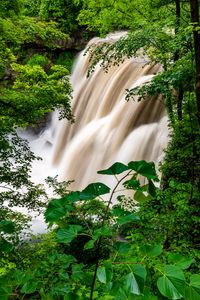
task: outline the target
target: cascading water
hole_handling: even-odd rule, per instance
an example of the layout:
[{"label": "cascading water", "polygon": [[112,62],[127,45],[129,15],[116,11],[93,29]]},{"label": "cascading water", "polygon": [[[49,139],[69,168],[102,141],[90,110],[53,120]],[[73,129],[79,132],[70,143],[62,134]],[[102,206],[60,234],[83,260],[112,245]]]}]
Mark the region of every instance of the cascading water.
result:
[{"label": "cascading water", "polygon": [[[44,164],[51,166],[49,175],[46,171],[46,176],[58,174],[60,180],[75,180],[71,187],[73,189],[81,189],[86,187],[89,183],[101,180],[112,187],[115,184],[109,176],[100,177],[96,172],[109,166],[117,161],[126,163],[132,160],[139,160],[143,159],[149,161],[159,162],[163,155],[163,151],[167,144],[168,138],[167,118],[165,115],[164,105],[161,97],[152,97],[140,102],[135,101],[125,101],[125,89],[132,88],[138,86],[150,80],[155,74],[161,70],[160,66],[148,63],[145,58],[134,58],[125,60],[120,66],[112,66],[106,74],[98,65],[93,74],[87,79],[87,71],[89,67],[89,59],[88,55],[84,56],[81,52],[75,64],[71,78],[71,82],[73,89],[73,98],[72,107],[75,118],[75,123],[71,124],[65,120],[59,121],[58,120],[56,111],[53,115],[52,122],[50,126],[43,135],[48,141],[37,154],[45,158]],[[106,39],[109,43],[119,38],[119,34],[110,36]],[[38,174],[38,166],[33,166],[33,173]],[[92,42],[98,43],[102,41],[95,38]],[[37,145],[37,141],[32,141],[33,145]],[[49,156],[45,155],[48,149]],[[52,146],[49,146],[49,141]]]},{"label": "cascading water", "polygon": [[[87,71],[89,67],[89,58],[81,53],[78,58],[72,74],[71,81],[74,91],[72,106],[76,122],[72,125],[66,121],[58,122],[55,129],[56,136],[53,148],[53,164],[57,166],[58,173],[61,180],[74,180],[73,189],[81,189],[90,183],[99,179],[96,172],[111,165],[113,162],[120,161],[126,163],[132,160],[138,160],[143,159],[156,162],[160,161],[163,151],[167,143],[167,117],[165,116],[164,105],[161,97],[152,97],[140,102],[134,101],[125,102],[125,89],[132,88],[138,86],[150,80],[155,74],[161,70],[160,66],[153,64],[147,64],[146,58],[139,58],[127,59],[119,66],[114,66],[109,69],[107,74],[98,65],[93,74],[87,79]],[[98,43],[102,41],[95,39],[93,42]],[[117,37],[112,35],[108,41]]]}]

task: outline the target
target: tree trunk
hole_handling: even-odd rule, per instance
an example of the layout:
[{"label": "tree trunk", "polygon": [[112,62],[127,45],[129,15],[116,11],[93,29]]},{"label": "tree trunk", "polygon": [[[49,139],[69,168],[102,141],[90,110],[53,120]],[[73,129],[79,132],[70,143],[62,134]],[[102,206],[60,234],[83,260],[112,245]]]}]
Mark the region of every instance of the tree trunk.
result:
[{"label": "tree trunk", "polygon": [[[179,87],[177,100],[177,115],[179,120],[182,120],[182,108],[183,96],[184,94],[182,84]],[[180,26],[181,8],[180,4],[180,0],[176,0],[176,20],[175,35],[178,35],[179,28]],[[179,58],[179,50],[176,50],[174,57],[174,61],[177,61]]]},{"label": "tree trunk", "polygon": [[200,33],[195,29],[198,25],[199,27],[199,5],[198,0],[190,0],[191,20],[191,21],[193,24],[193,30],[194,46],[195,54],[196,72],[195,91],[196,95],[197,111],[197,116],[199,125],[200,127]]}]

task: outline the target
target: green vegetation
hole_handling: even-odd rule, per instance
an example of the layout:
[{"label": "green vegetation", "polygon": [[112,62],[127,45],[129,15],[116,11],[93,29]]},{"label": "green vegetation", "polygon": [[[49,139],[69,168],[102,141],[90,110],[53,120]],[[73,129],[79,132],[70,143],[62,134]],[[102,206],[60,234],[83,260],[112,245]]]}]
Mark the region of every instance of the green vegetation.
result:
[{"label": "green vegetation", "polygon": [[[199,238],[200,160],[200,43],[199,0],[182,1],[178,0],[134,0],[130,1],[92,0],[39,0],[35,1],[17,0],[2,0],[0,6],[0,186],[0,300],[25,299],[59,300],[76,299],[95,299],[116,300],[135,299],[154,300],[175,299],[196,300],[200,299],[199,250],[200,242]],[[131,101],[133,95],[139,95],[139,101],[144,101],[146,94],[154,95],[162,94],[170,120],[171,138],[161,170],[162,176],[159,189],[155,184],[158,180],[153,164],[143,161],[131,162],[127,165],[118,162],[106,170],[99,171],[100,174],[114,176],[117,184],[112,191],[103,183],[92,183],[82,191],[71,192],[66,190],[68,183],[59,183],[54,179],[48,179],[58,196],[46,205],[48,199],[42,186],[33,184],[30,180],[31,162],[36,158],[30,150],[26,141],[20,139],[15,131],[16,127],[32,126],[55,108],[60,110],[60,116],[73,120],[70,108],[71,90],[68,77],[74,52],[67,48],[68,41],[79,32],[83,33],[77,37],[81,39],[94,32],[103,35],[111,31],[129,29],[129,34],[112,44],[104,43],[98,46],[91,46],[88,50],[91,55],[91,67],[88,74],[93,71],[98,61],[106,71],[112,64],[118,64],[126,58],[143,54],[149,57],[152,63],[160,63],[163,67],[163,72],[155,76],[153,80],[141,87],[127,91],[127,100]],[[16,205],[35,211],[45,207],[45,218],[51,229],[50,233],[27,240],[21,237],[21,231],[27,227],[28,218],[12,210]],[[116,197],[116,191],[121,183],[125,189],[134,190],[134,198],[127,198],[123,195]],[[139,176],[145,177],[147,184],[141,187]],[[102,201],[103,194],[108,194],[108,201]],[[115,206],[110,205],[115,199]]]},{"label": "green vegetation", "polygon": [[[173,247],[171,243],[171,249],[164,248],[163,241],[165,231],[174,229],[171,222],[163,224],[163,214],[157,214],[155,228],[154,224],[156,207],[151,211],[146,208],[160,198],[160,189],[153,184],[158,181],[154,164],[143,161],[132,162],[127,165],[116,163],[109,168],[98,172],[101,174],[115,176],[116,180],[116,185],[112,191],[104,184],[99,182],[91,184],[81,191],[69,192],[64,197],[50,201],[45,212],[46,221],[52,226],[56,224],[56,228],[49,234],[44,235],[41,240],[21,245],[20,254],[20,264],[15,255],[5,268],[1,268],[2,275],[0,281],[2,286],[0,293],[2,299],[22,299],[26,296],[30,299],[153,299],[197,299],[200,295],[199,257],[192,247],[186,255],[181,253],[182,247]],[[135,191],[135,202],[122,196],[115,197],[115,193],[121,183],[126,188]],[[12,223],[1,222],[1,230],[8,234],[14,231]],[[144,187],[140,185],[139,176],[145,176],[147,183]],[[110,193],[109,199],[105,202],[101,196]],[[189,249],[190,242],[185,241],[184,247]],[[127,210],[127,200],[132,205]],[[156,224],[162,225],[158,231]],[[117,204],[111,206],[113,199]],[[158,235],[155,240],[154,229]]]},{"label": "green vegetation", "polygon": [[44,20],[37,15],[30,16],[26,7],[27,1],[1,1],[0,8],[0,159],[1,163],[0,168],[0,222],[4,222],[11,221],[16,223],[15,230],[9,239],[1,235],[0,241],[6,247],[7,243],[10,239],[16,244],[20,238],[19,232],[26,227],[28,219],[19,213],[13,211],[12,207],[17,206],[27,207],[30,210],[37,210],[45,205],[46,195],[42,186],[33,184],[30,180],[30,175],[31,165],[34,159],[38,159],[31,152],[26,141],[19,138],[15,131],[17,127],[34,126],[35,123],[45,118],[53,109],[59,109],[61,117],[66,117],[70,120],[73,120],[70,107],[71,93],[71,88],[69,82],[69,71],[64,64],[55,64],[58,54],[53,60],[53,53],[60,49],[59,41],[68,39],[70,33],[65,32],[59,28],[59,24],[52,20]]}]

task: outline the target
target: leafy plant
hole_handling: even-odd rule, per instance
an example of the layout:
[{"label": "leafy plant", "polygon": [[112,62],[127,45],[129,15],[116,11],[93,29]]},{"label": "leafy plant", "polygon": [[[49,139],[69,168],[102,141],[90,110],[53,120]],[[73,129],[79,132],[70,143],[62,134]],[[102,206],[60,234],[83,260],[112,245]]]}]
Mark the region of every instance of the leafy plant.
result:
[{"label": "leafy plant", "polygon": [[[164,299],[163,297],[170,299],[185,299],[189,300],[198,299],[200,292],[200,278],[198,274],[192,274],[189,270],[191,266],[196,264],[194,259],[174,252],[166,251],[161,244],[152,239],[147,240],[140,229],[153,225],[145,220],[145,225],[142,216],[144,211],[138,211],[138,206],[127,210],[123,205],[124,197],[115,197],[118,187],[122,184],[129,189],[134,190],[134,198],[147,202],[154,201],[159,193],[159,188],[155,187],[154,182],[158,180],[154,164],[143,161],[136,161],[126,165],[118,162],[107,169],[99,171],[100,174],[115,176],[117,182],[113,190],[104,184],[99,182],[91,184],[81,191],[70,192],[60,199],[55,199],[50,202],[45,213],[45,218],[50,225],[57,224],[53,234],[52,247],[49,249],[49,242],[45,245],[42,241],[35,245],[36,252],[32,252],[36,264],[25,270],[16,270],[7,285],[4,280],[8,275],[4,275],[1,280],[4,284],[4,289],[0,291],[5,299],[9,299],[13,287],[18,298],[28,295],[37,299],[117,299]],[[147,183],[144,187],[140,183],[140,176],[145,176]],[[102,196],[109,194],[108,200],[102,200]]]}]

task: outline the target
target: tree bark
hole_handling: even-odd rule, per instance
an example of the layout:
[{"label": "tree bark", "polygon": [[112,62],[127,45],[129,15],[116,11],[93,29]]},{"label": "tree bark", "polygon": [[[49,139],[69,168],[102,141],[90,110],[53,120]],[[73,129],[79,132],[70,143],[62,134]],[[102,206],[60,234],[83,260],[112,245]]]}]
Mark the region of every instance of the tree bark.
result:
[{"label": "tree bark", "polygon": [[195,90],[196,95],[197,111],[197,116],[199,125],[200,127],[200,33],[195,28],[200,25],[199,20],[199,5],[198,0],[190,0],[191,21],[193,24],[193,33],[194,43],[195,57],[196,71]]}]

